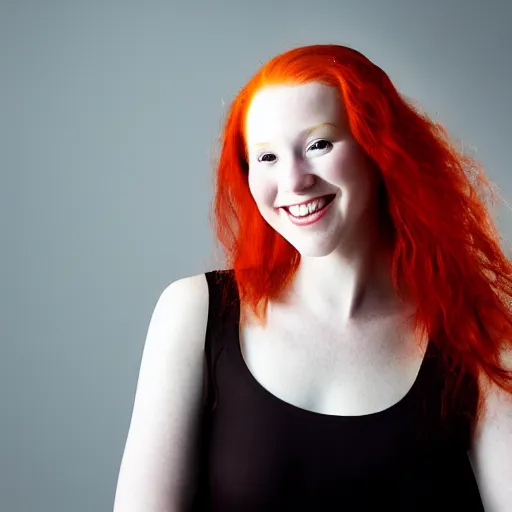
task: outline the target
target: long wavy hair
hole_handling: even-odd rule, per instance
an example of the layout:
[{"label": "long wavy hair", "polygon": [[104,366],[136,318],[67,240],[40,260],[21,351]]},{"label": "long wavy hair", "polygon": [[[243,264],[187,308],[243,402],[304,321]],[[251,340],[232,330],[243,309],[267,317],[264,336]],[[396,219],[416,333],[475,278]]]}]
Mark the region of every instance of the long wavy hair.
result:
[{"label": "long wavy hair", "polygon": [[[408,297],[417,307],[413,321],[417,332],[426,334],[442,351],[451,401],[445,393],[443,400],[443,416],[468,396],[467,375],[479,382],[494,383],[512,394],[512,375],[503,368],[500,356],[502,348],[512,341],[512,266],[500,247],[500,236],[491,217],[489,206],[495,205],[499,195],[485,175],[481,163],[457,148],[440,122],[435,122],[414,102],[398,92],[385,72],[356,50],[340,45],[313,45],[290,50],[275,57],[265,64],[239,92],[228,110],[214,171],[214,199],[210,218],[216,235],[223,248],[226,267],[234,272],[241,300],[264,326],[266,321],[266,307],[270,299],[278,299],[292,279],[300,262],[299,252],[263,219],[250,192],[248,184],[248,161],[244,138],[246,114],[252,98],[263,87],[274,85],[298,85],[315,81],[336,88],[344,103],[353,137],[373,161],[382,179],[382,218],[387,220],[389,241],[391,245],[390,269],[395,290],[399,296]],[[482,410],[481,392],[477,390],[471,419],[475,420]]]}]

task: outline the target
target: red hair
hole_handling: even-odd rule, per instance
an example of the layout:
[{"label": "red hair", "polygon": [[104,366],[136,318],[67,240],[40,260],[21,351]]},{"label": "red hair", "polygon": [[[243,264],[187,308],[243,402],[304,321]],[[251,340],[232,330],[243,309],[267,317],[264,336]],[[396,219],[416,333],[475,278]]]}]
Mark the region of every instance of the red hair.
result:
[{"label": "red hair", "polygon": [[[500,350],[512,341],[512,293],[511,264],[499,246],[500,238],[486,204],[495,202],[496,195],[479,162],[457,149],[440,123],[432,121],[414,102],[400,95],[384,71],[354,49],[336,45],[314,45],[291,50],[275,57],[265,64],[238,94],[229,108],[221,140],[221,152],[215,167],[215,194],[213,206],[213,227],[224,251],[226,266],[233,269],[242,302],[252,310],[259,321],[265,326],[267,301],[279,297],[295,274],[300,260],[299,252],[263,219],[251,195],[248,184],[248,162],[244,140],[245,118],[252,98],[263,87],[273,85],[297,85],[315,81],[337,88],[345,106],[353,137],[374,162],[382,179],[386,200],[384,213],[391,227],[391,273],[396,292],[401,296],[407,296],[418,307],[414,318],[417,331],[427,333],[430,340],[441,348],[448,381],[453,388],[453,405],[465,398],[464,377],[470,375],[478,382],[482,376],[512,394],[512,375],[500,365]],[[481,394],[474,418],[482,411]]]}]

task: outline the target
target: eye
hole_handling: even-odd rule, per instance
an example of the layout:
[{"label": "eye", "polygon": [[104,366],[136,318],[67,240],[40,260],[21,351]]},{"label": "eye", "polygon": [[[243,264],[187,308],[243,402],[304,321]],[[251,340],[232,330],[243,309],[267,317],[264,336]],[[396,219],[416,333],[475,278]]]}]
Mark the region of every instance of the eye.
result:
[{"label": "eye", "polygon": [[[318,150],[327,149],[327,147],[332,147],[332,143],[326,140],[320,140],[316,142],[309,147],[308,150],[315,149],[320,149]],[[325,146],[323,147],[317,147],[319,146]]]},{"label": "eye", "polygon": [[[310,150],[314,149],[318,150],[323,150],[332,147],[332,143],[326,140],[318,140],[307,149]],[[268,158],[276,158],[274,154],[270,153],[265,153],[258,156],[257,161],[262,162],[272,163],[276,160],[271,160]]]},{"label": "eye", "polygon": [[271,153],[267,153],[260,155],[257,159],[258,163],[263,161],[268,162],[272,162],[269,160],[265,158],[268,157],[274,157],[276,156]]}]

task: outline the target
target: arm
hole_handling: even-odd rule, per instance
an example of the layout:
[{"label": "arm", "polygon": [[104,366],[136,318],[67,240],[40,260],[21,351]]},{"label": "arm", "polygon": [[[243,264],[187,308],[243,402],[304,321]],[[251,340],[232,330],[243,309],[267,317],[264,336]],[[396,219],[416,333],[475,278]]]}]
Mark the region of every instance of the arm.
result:
[{"label": "arm", "polygon": [[195,488],[197,468],[195,463],[202,395],[204,344],[208,311],[208,289],[204,274],[172,282],[162,293],[152,315],[143,352],[132,415],[119,473],[113,512],[179,512],[187,509]]},{"label": "arm", "polygon": [[[476,427],[471,447],[468,453],[475,475],[486,512],[512,512],[512,395],[507,394],[493,383],[488,385],[484,401],[485,406],[484,413]],[[510,371],[512,370],[512,350],[505,353],[503,357],[503,367]]]}]

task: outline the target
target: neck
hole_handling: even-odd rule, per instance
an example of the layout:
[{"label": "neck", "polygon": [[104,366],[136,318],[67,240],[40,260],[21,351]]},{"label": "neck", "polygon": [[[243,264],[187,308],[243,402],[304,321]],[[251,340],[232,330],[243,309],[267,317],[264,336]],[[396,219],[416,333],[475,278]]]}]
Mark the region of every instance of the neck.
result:
[{"label": "neck", "polygon": [[392,284],[388,250],[386,244],[374,237],[359,237],[362,242],[353,245],[350,250],[345,247],[323,257],[302,257],[298,269],[290,286],[288,298],[296,307],[304,308],[321,319],[336,318],[347,324],[351,324],[377,318],[403,310],[406,305],[398,296]]}]

